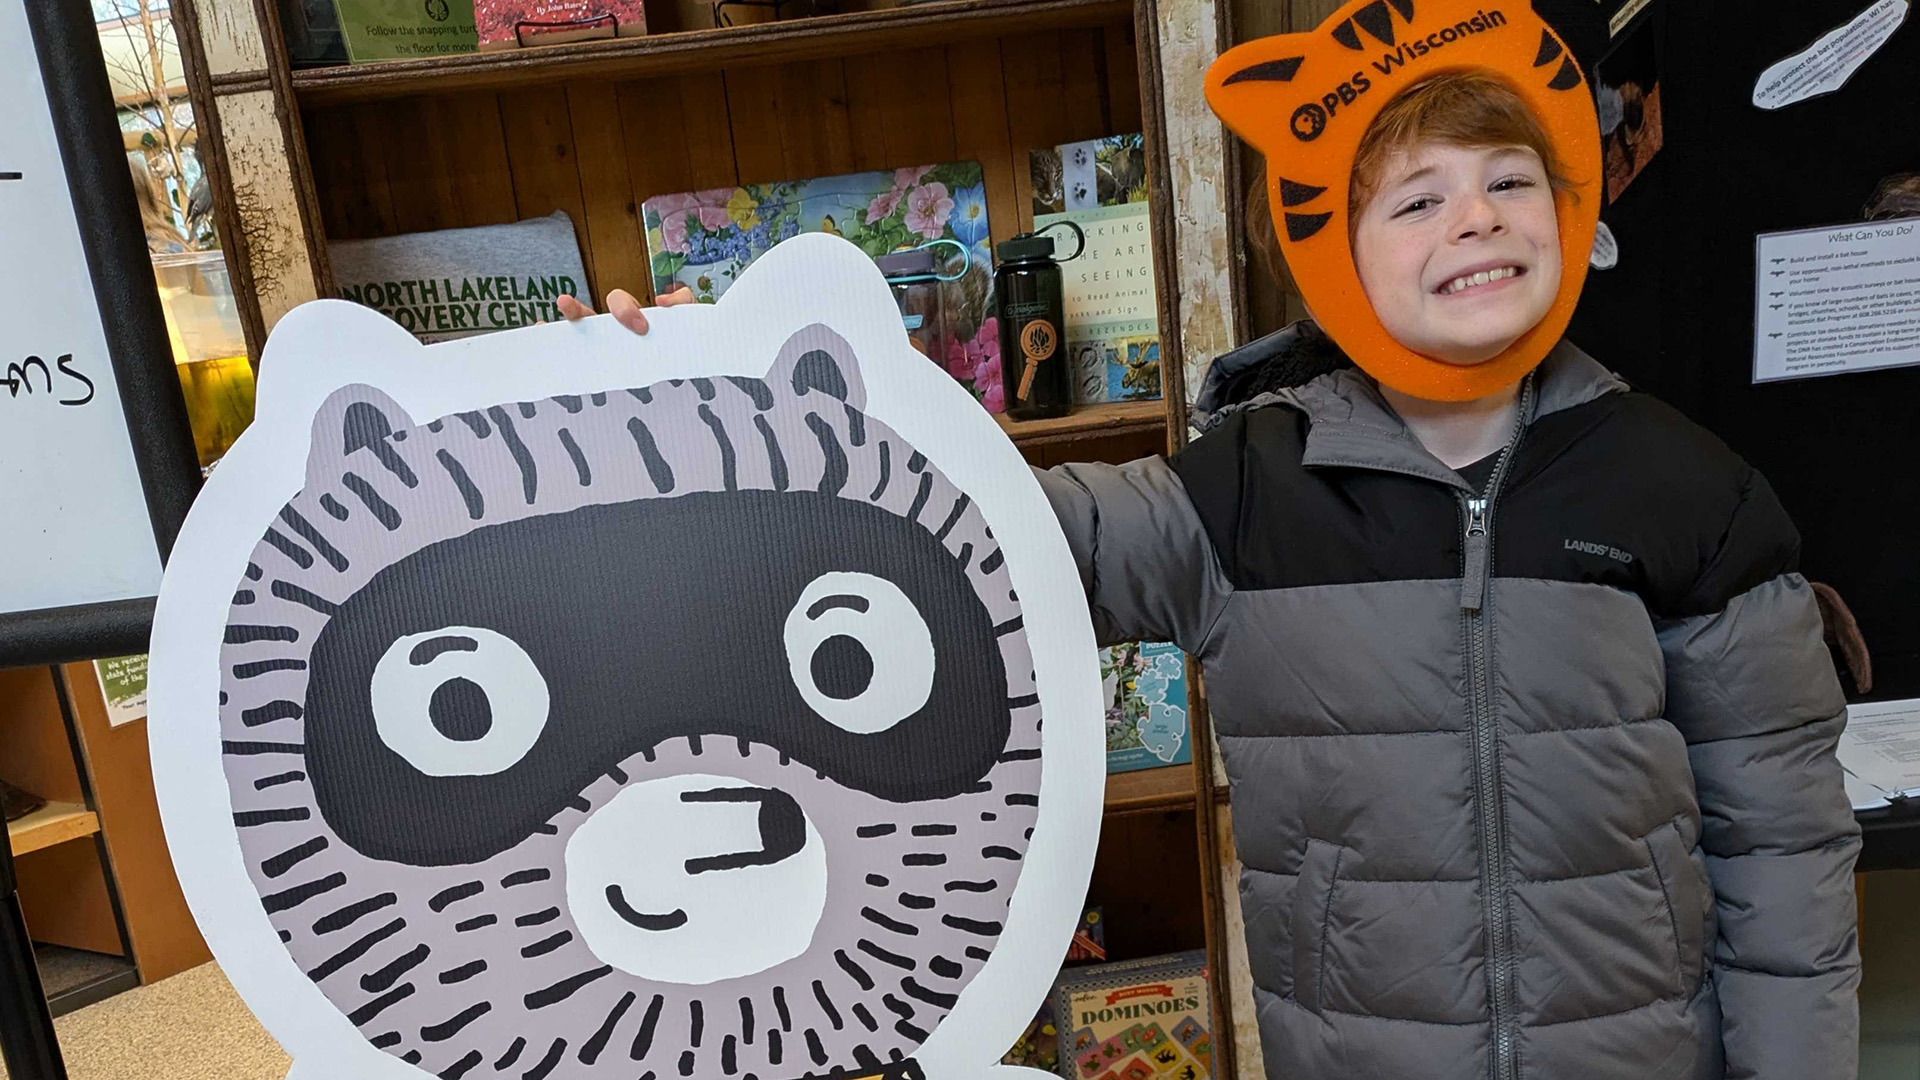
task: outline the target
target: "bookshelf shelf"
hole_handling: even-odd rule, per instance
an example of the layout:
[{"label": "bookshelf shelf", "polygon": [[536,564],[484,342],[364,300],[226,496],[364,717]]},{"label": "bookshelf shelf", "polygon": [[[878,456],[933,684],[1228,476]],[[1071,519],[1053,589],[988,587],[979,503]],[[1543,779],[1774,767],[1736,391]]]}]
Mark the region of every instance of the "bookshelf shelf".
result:
[{"label": "bookshelf shelf", "polygon": [[45,806],[8,824],[8,835],[13,855],[19,856],[74,839],[92,835],[101,831],[97,815],[80,804],[52,801]]},{"label": "bookshelf shelf", "polygon": [[935,3],[806,19],[413,60],[402,60],[294,71],[291,77],[295,94],[304,108],[420,95],[499,90],[582,79],[625,79],[706,73],[729,67],[754,67],[952,43],[963,40],[1131,21],[1133,4],[1119,0],[947,0]]},{"label": "bookshelf shelf", "polygon": [[1016,421],[999,414],[995,418],[1017,445],[1024,447],[1068,442],[1148,431],[1164,430],[1166,422],[1165,403],[1159,400],[1099,404],[1079,407],[1066,417],[1031,421]]},{"label": "bookshelf shelf", "polygon": [[1191,808],[1195,805],[1194,788],[1195,772],[1189,764],[1110,774],[1107,779],[1105,811],[1108,815],[1139,813]]}]

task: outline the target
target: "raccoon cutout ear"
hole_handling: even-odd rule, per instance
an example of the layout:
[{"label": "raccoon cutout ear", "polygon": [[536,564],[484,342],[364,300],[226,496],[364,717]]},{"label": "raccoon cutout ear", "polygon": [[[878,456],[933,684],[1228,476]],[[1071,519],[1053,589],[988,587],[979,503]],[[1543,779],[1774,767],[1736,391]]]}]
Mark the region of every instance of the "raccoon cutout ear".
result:
[{"label": "raccoon cutout ear", "polygon": [[865,391],[857,360],[851,347],[845,339],[824,324],[813,324],[796,332],[784,343],[764,380],[777,391],[789,392],[800,398],[818,392],[840,401],[855,409],[864,411],[866,403]]},{"label": "raccoon cutout ear", "polygon": [[370,448],[382,467],[397,476],[410,488],[418,482],[411,470],[392,449],[391,443],[405,438],[413,422],[406,412],[384,392],[364,384],[351,384],[331,393],[314,416],[306,466],[307,486],[336,484],[355,452]]}]

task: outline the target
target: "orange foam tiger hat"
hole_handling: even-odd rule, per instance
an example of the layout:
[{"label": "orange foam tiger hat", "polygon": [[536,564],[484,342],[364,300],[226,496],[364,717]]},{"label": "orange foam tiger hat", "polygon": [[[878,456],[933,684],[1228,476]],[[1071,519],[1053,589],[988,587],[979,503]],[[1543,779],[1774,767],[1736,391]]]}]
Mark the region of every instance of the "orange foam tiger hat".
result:
[{"label": "orange foam tiger hat", "polygon": [[[1432,400],[1467,400],[1513,385],[1542,360],[1564,331],[1583,285],[1600,207],[1598,188],[1601,164],[1597,117],[1585,80],[1564,42],[1533,12],[1527,0],[1508,0],[1495,8],[1463,0],[1351,0],[1312,32],[1266,37],[1235,47],[1213,63],[1206,81],[1207,102],[1224,123],[1266,156],[1274,223],[1290,272],[1321,326],[1362,369],[1402,392]],[[1454,365],[1413,352],[1388,335],[1365,295],[1351,252],[1348,203],[1352,166],[1363,136],[1379,112],[1404,87],[1433,73],[1461,69],[1489,69],[1511,85],[1540,122],[1574,187],[1556,194],[1563,276],[1553,305],[1541,321],[1499,355],[1478,365]]]}]

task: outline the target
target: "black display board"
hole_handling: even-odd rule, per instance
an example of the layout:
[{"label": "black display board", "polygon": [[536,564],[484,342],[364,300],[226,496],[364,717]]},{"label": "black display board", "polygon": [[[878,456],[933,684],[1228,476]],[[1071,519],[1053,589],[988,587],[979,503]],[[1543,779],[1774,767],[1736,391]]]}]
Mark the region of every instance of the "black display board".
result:
[{"label": "black display board", "polygon": [[[1755,234],[1827,225],[1856,224],[1881,178],[1920,168],[1920,19],[1911,18],[1836,91],[1769,111],[1751,104],[1758,75],[1864,11],[1868,0],[1768,5],[1764,8],[1652,0],[1635,20],[1649,20],[1662,95],[1663,147],[1601,216],[1619,240],[1619,266],[1592,274],[1568,336],[1610,367],[1717,433],[1768,478],[1803,533],[1803,573],[1835,588],[1855,613],[1874,660],[1874,698],[1920,696],[1920,528],[1914,506],[1920,485],[1920,367],[1753,385]],[[1636,27],[1609,36],[1605,20],[1622,1],[1558,0],[1561,17],[1585,22],[1575,46],[1606,75],[1611,48],[1628,41]]]}]

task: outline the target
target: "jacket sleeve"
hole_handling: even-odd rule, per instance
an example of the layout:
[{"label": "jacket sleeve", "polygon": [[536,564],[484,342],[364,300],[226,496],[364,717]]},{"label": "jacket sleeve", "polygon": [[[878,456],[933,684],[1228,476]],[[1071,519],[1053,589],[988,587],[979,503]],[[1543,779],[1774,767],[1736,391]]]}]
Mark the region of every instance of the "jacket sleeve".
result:
[{"label": "jacket sleeve", "polygon": [[1123,465],[1071,464],[1035,471],[1064,530],[1086,589],[1097,639],[1103,644],[1125,641],[1171,641],[1192,655],[1204,655],[1206,641],[1231,592],[1206,533],[1180,479],[1163,459],[1155,456]]},{"label": "jacket sleeve", "polygon": [[1794,569],[1799,537],[1764,479],[1749,469],[1734,517],[1685,606],[1702,614],[1663,621],[1658,630],[1668,675],[1667,716],[1685,736],[1703,819],[1701,843],[1713,889],[1718,930],[1709,955],[1723,1015],[1722,1030],[1727,1080],[1852,1079],[1857,1073],[1859,959],[1852,869],[1861,843],[1834,749],[1845,722],[1845,701],[1822,637],[1822,624],[1811,588]]}]

